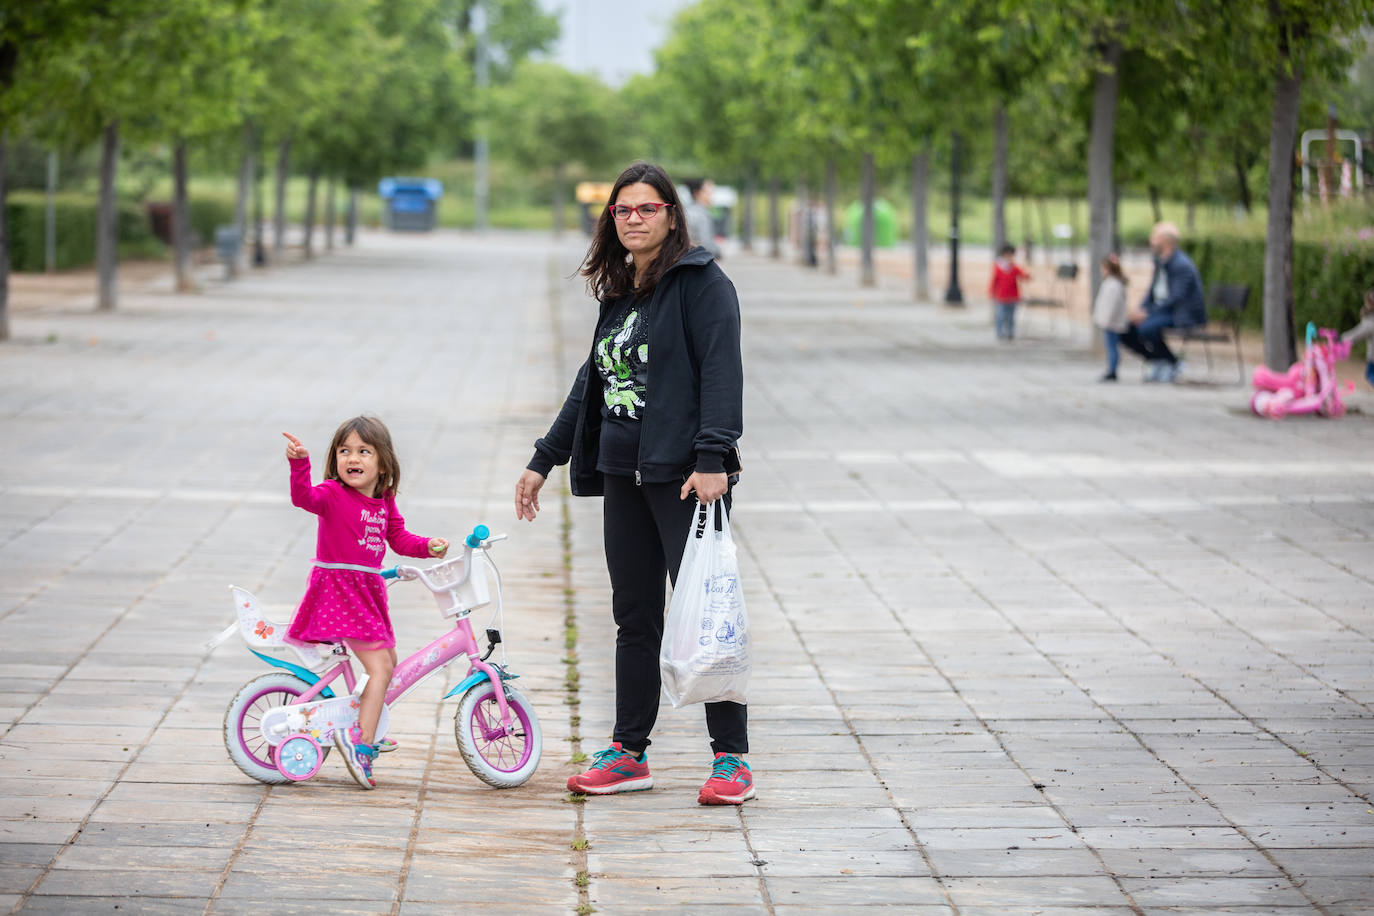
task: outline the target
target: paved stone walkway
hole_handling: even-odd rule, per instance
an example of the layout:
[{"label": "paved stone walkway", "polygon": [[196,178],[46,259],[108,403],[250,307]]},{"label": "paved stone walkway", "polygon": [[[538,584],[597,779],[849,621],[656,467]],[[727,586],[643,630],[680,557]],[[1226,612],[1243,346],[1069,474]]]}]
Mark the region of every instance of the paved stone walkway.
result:
[{"label": "paved stone walkway", "polygon": [[[1374,913],[1374,396],[1360,391],[1347,419],[1263,421],[1245,415],[1246,390],[1224,385],[1094,385],[1100,367],[1042,316],[1027,316],[1016,345],[994,346],[987,310],[911,306],[901,286],[859,292],[853,282],[743,255],[725,262],[743,300],[747,381],[745,471],[735,510],[757,655],[750,710],[759,796],[741,810],[698,808],[694,794],[710,763],[700,711],[664,709],[651,753],[655,791],[574,804],[562,787],[574,758],[605,746],[612,719],[610,628],[597,502],[559,496],[556,476],[538,522],[514,524],[512,482],[566,390],[595,315],[574,277],[582,240],[447,234],[364,237],[361,247],[177,296],[156,285],[125,293],[118,315],[96,315],[80,302],[14,310],[15,341],[0,346],[0,423],[8,459],[0,497],[0,905],[15,912],[670,913]],[[239,645],[203,646],[232,616],[226,585],[250,588],[284,620],[298,598],[313,548],[314,519],[288,505],[281,430],[300,435],[319,460],[337,421],[365,410],[387,419],[404,464],[400,504],[413,531],[456,538],[479,521],[512,535],[494,549],[506,582],[509,657],[543,722],[544,763],[526,787],[496,792],[472,777],[456,751],[447,689],[463,672],[430,682],[394,712],[401,750],[380,762],[378,792],[358,791],[335,759],[311,782],[269,789],[246,778],[226,759],[222,712],[238,686],[266,669]],[[401,649],[429,641],[443,626],[423,588],[398,584],[391,595]]]}]

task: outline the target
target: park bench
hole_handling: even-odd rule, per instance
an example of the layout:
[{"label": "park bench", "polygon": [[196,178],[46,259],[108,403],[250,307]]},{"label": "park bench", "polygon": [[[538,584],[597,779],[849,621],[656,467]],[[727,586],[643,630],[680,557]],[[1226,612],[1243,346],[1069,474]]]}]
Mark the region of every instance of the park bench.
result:
[{"label": "park bench", "polygon": [[[1239,384],[1245,384],[1245,369],[1240,347],[1239,334],[1241,316],[1248,302],[1249,286],[1241,285],[1217,284],[1210,287],[1207,301],[1209,325],[1193,328],[1165,328],[1166,335],[1182,343],[1200,342],[1203,348],[1208,377],[1213,373],[1209,345],[1213,343],[1230,343],[1234,344]],[[1219,323],[1223,329],[1215,328]]]},{"label": "park bench", "polygon": [[1020,301],[1020,305],[1035,308],[1064,309],[1067,316],[1068,295],[1077,277],[1078,271],[1078,264],[1070,262],[1057,264],[1053,289],[1054,295],[1047,297],[1035,297],[1031,296],[1023,297]]}]

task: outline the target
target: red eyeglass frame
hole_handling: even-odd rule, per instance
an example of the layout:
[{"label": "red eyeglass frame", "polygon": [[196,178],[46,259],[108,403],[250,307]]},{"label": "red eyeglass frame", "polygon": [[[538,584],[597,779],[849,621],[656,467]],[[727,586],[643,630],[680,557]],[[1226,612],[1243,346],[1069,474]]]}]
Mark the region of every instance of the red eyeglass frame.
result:
[{"label": "red eyeglass frame", "polygon": [[[649,201],[634,206],[623,204],[608,204],[606,208],[614,220],[628,220],[631,214],[638,214],[640,218],[646,221],[653,218],[658,215],[657,210],[654,214],[647,215],[638,212],[640,208],[646,206],[652,206],[662,208],[671,208],[674,204],[658,201],[659,202]],[[616,215],[615,210],[618,207],[626,207],[631,211],[622,217]]]}]

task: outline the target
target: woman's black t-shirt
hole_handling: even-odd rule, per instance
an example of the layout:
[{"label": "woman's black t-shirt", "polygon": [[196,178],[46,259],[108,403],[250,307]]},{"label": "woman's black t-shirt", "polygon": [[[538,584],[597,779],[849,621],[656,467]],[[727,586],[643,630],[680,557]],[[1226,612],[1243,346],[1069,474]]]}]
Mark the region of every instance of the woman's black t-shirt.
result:
[{"label": "woman's black t-shirt", "polygon": [[648,330],[646,317],[641,310],[647,301],[637,301],[633,295],[617,299],[607,311],[605,321],[598,330],[593,355],[593,364],[602,381],[603,400],[600,409],[602,419],[597,470],[603,473],[631,476],[637,471],[641,428],[646,402],[648,359]]}]

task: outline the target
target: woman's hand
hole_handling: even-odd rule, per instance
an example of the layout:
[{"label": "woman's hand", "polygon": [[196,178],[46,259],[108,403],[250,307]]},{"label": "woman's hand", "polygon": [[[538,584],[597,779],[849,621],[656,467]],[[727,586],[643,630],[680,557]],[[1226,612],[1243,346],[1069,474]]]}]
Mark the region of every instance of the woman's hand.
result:
[{"label": "woman's hand", "polygon": [[440,538],[433,538],[429,540],[428,550],[431,557],[440,558],[445,555],[449,547],[449,543],[446,539]]},{"label": "woman's hand", "polygon": [[301,441],[293,435],[283,432],[284,437],[288,439],[288,444],[286,448],[286,457],[289,459],[295,459],[308,458],[308,451]]},{"label": "woman's hand", "polygon": [[729,487],[727,474],[723,472],[719,473],[711,473],[693,472],[684,484],[680,494],[680,499],[686,500],[691,492],[695,490],[697,499],[709,505],[727,493]]},{"label": "woman's hand", "polygon": [[527,468],[518,479],[515,489],[515,509],[518,520],[522,519],[533,521],[540,510],[538,495],[540,490],[546,481],[545,477]]}]

